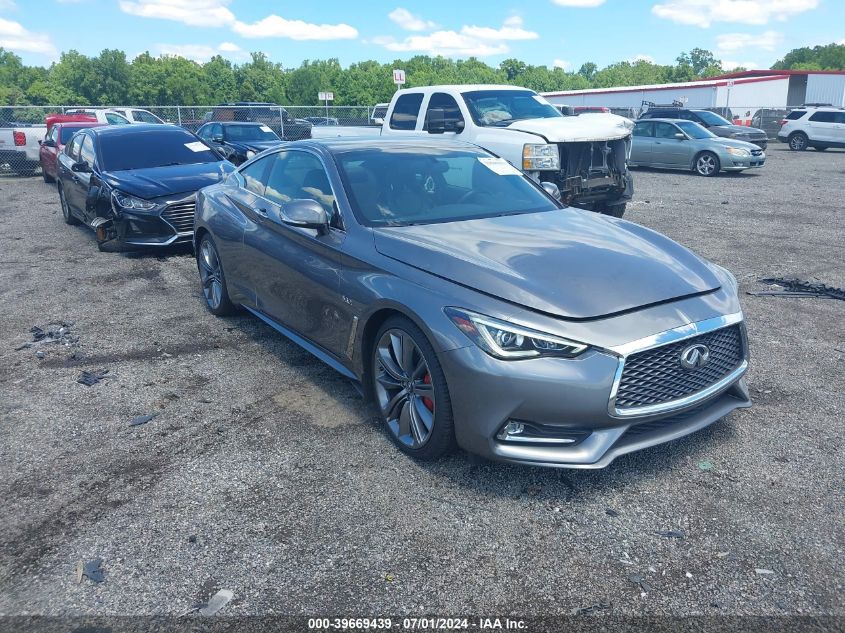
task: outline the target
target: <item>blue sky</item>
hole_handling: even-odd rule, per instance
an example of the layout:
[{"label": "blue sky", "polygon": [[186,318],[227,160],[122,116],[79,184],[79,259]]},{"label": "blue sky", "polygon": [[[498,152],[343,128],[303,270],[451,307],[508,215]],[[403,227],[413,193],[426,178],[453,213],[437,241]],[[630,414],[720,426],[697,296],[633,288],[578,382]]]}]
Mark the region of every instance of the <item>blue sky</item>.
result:
[{"label": "blue sky", "polygon": [[145,50],[157,54],[176,54],[202,62],[217,53],[240,63],[250,51],[261,51],[286,67],[298,66],[303,59],[338,57],[343,65],[369,59],[385,62],[418,54],[441,54],[455,58],[478,57],[493,65],[510,56],[527,62],[576,70],[584,61],[606,64],[640,57],[671,64],[679,53],[699,46],[714,51],[728,66],[767,67],[791,48],[845,41],[845,0],[533,0],[365,0],[0,0],[0,46],[18,53],[28,64],[48,65],[63,51],[73,48],[93,56],[105,47],[123,49],[130,58]]}]

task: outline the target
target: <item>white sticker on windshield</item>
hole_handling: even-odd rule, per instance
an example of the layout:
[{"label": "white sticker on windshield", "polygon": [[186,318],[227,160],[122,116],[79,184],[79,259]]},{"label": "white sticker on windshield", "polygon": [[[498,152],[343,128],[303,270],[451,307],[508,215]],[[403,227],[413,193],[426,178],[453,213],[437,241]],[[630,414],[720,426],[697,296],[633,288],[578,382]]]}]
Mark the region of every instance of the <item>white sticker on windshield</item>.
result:
[{"label": "white sticker on windshield", "polygon": [[490,169],[495,173],[499,175],[521,175],[520,171],[506,160],[502,158],[486,157],[482,157],[477,160]]},{"label": "white sticker on windshield", "polygon": [[208,151],[209,147],[199,140],[194,142],[186,143],[184,146],[194,152]]},{"label": "white sticker on windshield", "polygon": [[543,105],[551,105],[545,98],[539,95],[533,95],[533,99],[539,103]]},{"label": "white sticker on windshield", "polygon": [[265,125],[261,125],[260,128],[261,130],[265,132],[272,133],[272,129],[269,127]]}]

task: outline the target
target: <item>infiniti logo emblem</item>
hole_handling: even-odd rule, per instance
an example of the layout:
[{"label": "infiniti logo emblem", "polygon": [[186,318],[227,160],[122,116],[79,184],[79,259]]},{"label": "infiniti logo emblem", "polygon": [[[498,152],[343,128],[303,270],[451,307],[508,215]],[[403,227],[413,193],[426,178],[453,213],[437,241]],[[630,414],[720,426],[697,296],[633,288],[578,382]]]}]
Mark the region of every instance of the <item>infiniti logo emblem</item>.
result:
[{"label": "infiniti logo emblem", "polygon": [[690,370],[700,368],[704,366],[709,362],[710,356],[710,350],[706,345],[700,344],[696,344],[685,348],[680,355],[680,363],[683,368]]}]

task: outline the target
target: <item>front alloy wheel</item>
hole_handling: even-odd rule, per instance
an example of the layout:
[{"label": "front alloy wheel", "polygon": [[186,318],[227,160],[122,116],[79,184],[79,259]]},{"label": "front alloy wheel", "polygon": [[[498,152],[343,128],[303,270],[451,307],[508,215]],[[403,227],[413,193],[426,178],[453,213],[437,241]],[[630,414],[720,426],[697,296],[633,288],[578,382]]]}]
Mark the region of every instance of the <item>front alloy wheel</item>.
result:
[{"label": "front alloy wheel", "polygon": [[405,452],[423,460],[435,459],[450,451],[454,445],[451,405],[444,376],[433,349],[422,331],[407,319],[396,317],[385,323],[377,335],[372,362],[373,390],[380,413],[394,442]]},{"label": "front alloy wheel", "polygon": [[695,170],[699,175],[707,177],[715,175],[720,169],[718,158],[713,154],[708,152],[702,154],[696,159]]},{"label": "front alloy wheel", "polygon": [[215,315],[222,316],[234,312],[234,307],[229,298],[222,266],[217,250],[210,236],[206,234],[201,240],[197,255],[197,259],[203,293],[208,309]]},{"label": "front alloy wheel", "polygon": [[58,189],[63,218],[65,223],[69,225],[75,225],[79,224],[79,221],[71,212],[66,199],[63,187],[60,185]]},{"label": "front alloy wheel", "polygon": [[792,135],[789,139],[789,146],[791,150],[796,151],[803,151],[807,149],[808,141],[807,135],[801,132],[799,132]]}]

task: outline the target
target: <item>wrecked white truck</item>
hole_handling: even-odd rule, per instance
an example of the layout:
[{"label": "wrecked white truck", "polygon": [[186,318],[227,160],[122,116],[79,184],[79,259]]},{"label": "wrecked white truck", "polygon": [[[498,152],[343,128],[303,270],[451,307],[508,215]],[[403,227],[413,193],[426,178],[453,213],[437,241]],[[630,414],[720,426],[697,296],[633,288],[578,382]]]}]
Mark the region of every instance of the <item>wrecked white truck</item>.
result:
[{"label": "wrecked white truck", "polygon": [[556,185],[564,202],[620,218],[633,194],[632,178],[627,167],[633,124],[629,119],[611,114],[586,114],[576,117],[567,117],[538,94],[525,88],[496,85],[442,85],[401,90],[396,92],[389,106],[381,131],[382,136],[399,138],[437,135],[450,136],[478,145],[504,158],[539,182],[549,182]]}]

